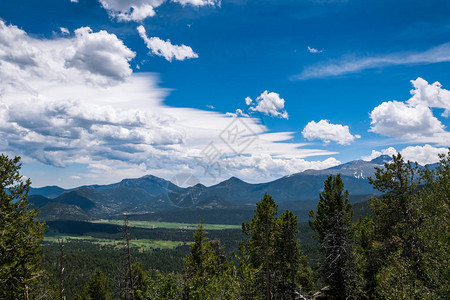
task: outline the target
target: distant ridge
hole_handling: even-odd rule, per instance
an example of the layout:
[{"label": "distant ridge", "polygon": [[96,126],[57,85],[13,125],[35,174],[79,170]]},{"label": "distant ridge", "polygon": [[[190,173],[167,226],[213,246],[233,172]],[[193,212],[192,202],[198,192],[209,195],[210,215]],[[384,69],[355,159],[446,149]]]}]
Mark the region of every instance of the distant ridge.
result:
[{"label": "distant ridge", "polygon": [[265,192],[271,194],[278,203],[291,203],[308,210],[316,200],[323,187],[323,183],[329,174],[341,174],[345,187],[355,199],[366,199],[368,195],[373,195],[379,193],[369,184],[368,177],[375,175],[375,167],[381,167],[392,159],[388,156],[383,155],[370,161],[356,160],[323,170],[308,170],[280,178],[271,182],[255,184],[248,183],[236,177],[232,177],[215,185],[208,187],[201,184],[185,188],[180,187],[167,180],[152,175],[148,175],[134,179],[125,179],[117,183],[106,185],[96,185],[84,186],[68,190],[55,186],[44,187],[30,190],[30,200],[34,201],[38,207],[43,207],[49,203],[54,202],[78,207],[90,217],[102,218],[124,214],[140,214],[188,208],[197,209],[223,209],[233,207],[250,207],[262,198]]}]

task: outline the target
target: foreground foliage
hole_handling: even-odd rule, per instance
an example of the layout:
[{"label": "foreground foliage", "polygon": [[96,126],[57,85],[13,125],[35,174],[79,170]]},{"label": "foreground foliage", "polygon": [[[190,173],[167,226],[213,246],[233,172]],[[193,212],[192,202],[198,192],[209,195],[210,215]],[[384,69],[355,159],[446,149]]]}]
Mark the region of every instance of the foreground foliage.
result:
[{"label": "foreground foliage", "polygon": [[39,245],[43,238],[45,227],[43,223],[36,220],[38,214],[37,210],[31,208],[27,201],[28,193],[31,183],[30,179],[24,180],[19,171],[21,167],[19,156],[11,159],[4,155],[0,155],[0,287],[0,299],[16,299],[18,298],[27,299],[36,297],[43,275],[43,273],[40,268],[40,249]]},{"label": "foreground foliage", "polygon": [[447,299],[449,295],[450,277],[448,264],[442,263],[450,259],[449,208],[450,168],[450,155],[442,156],[440,164],[434,171],[419,170],[416,164],[405,162],[400,154],[393,156],[393,161],[382,168],[377,169],[375,177],[369,181],[383,193],[383,197],[371,199],[370,205],[374,215],[359,222],[359,253],[364,259],[361,263],[366,282],[366,294],[367,298],[388,299]]}]

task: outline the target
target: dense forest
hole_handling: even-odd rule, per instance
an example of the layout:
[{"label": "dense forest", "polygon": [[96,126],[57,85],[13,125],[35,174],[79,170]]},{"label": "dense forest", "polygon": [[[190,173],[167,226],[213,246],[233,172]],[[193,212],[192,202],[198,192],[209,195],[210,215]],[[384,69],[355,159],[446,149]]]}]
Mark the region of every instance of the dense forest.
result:
[{"label": "dense forest", "polygon": [[316,209],[309,213],[309,223],[299,223],[297,216],[289,209],[280,211],[276,202],[269,194],[262,195],[250,220],[242,223],[242,229],[205,230],[201,221],[196,231],[174,231],[159,229],[152,232],[162,239],[190,242],[169,250],[140,251],[130,247],[130,240],[144,236],[147,231],[129,227],[126,218],[120,231],[113,225],[102,225],[104,234],[119,235],[123,242],[122,248],[61,239],[56,243],[41,242],[48,226],[68,230],[89,231],[80,224],[52,223],[46,224],[38,219],[38,211],[27,202],[31,182],[20,174],[20,158],[0,157],[0,299],[449,299],[450,276],[448,262],[450,258],[450,211],[449,207],[450,177],[450,153],[442,157],[439,166],[432,170],[418,168],[417,164],[405,162],[400,154],[393,156],[393,160],[377,170],[370,184],[382,194],[369,200],[370,213],[356,216],[340,175],[330,175],[325,181]]}]

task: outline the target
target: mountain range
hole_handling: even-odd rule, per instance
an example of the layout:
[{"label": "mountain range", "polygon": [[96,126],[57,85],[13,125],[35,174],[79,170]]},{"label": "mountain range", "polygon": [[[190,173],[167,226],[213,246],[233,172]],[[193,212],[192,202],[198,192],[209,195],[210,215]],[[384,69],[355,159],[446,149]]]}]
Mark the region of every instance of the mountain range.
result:
[{"label": "mountain range", "polygon": [[288,208],[292,207],[302,211],[307,211],[315,206],[320,193],[323,189],[323,183],[328,175],[340,173],[345,187],[349,192],[353,201],[364,201],[369,196],[378,194],[369,183],[368,178],[374,175],[376,167],[383,167],[384,163],[389,162],[392,158],[384,155],[369,161],[356,160],[323,170],[308,170],[280,178],[271,182],[254,184],[248,183],[234,177],[209,187],[199,184],[187,188],[180,187],[169,181],[152,175],[148,175],[134,179],[125,179],[117,183],[106,185],[95,185],[83,186],[72,189],[65,189],[55,186],[50,186],[39,188],[31,188],[28,200],[41,210],[41,217],[45,219],[80,219],[117,217],[126,214],[138,216],[161,216],[161,212],[191,212],[196,211],[204,215],[207,211],[253,209],[255,205],[267,192],[282,206]]}]

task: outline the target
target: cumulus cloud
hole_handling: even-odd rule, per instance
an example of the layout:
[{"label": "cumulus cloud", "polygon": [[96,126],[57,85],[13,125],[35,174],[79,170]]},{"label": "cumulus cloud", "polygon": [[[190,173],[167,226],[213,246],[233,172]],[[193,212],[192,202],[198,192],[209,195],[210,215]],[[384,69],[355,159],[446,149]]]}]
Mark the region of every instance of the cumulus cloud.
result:
[{"label": "cumulus cloud", "polygon": [[324,50],[320,50],[315,48],[313,48],[309,46],[307,48],[308,52],[316,54],[316,53],[320,53],[324,52]]},{"label": "cumulus cloud", "polygon": [[[425,146],[409,146],[399,151],[405,159],[413,162],[417,162],[422,165],[437,163],[440,159],[438,154],[444,154],[448,153],[448,148],[443,148],[434,147],[428,144],[423,145]],[[369,161],[382,155],[387,155],[391,156],[398,153],[396,149],[392,147],[379,151],[373,150],[372,151],[371,155],[362,157],[361,160]]]},{"label": "cumulus cloud", "polygon": [[422,165],[430,164],[434,163],[439,162],[439,154],[444,154],[448,153],[448,148],[437,148],[427,144],[423,146],[411,146],[407,147],[400,151],[403,157],[407,160],[417,162]]},{"label": "cumulus cloud", "polygon": [[447,116],[449,103],[449,91],[442,89],[439,83],[430,84],[421,78],[412,81],[414,88],[411,92],[412,96],[407,102],[393,101],[387,101],[374,108],[370,114],[371,122],[371,126],[370,131],[386,136],[421,142],[432,142],[444,144],[450,143],[450,133],[445,131],[445,126],[434,116],[430,107],[443,108],[445,109],[443,116]]},{"label": "cumulus cloud", "polygon": [[284,108],[285,100],[277,93],[267,91],[267,90],[262,93],[254,101],[250,97],[246,97],[245,101],[247,106],[249,106],[250,111],[260,112],[268,116],[273,117],[288,119],[288,114]]},{"label": "cumulus cloud", "polygon": [[313,140],[318,139],[322,140],[326,143],[333,141],[341,145],[348,145],[352,143],[356,139],[360,138],[360,136],[351,134],[347,125],[333,124],[326,120],[321,120],[318,122],[312,121],[308,123],[305,127],[302,132],[303,137],[309,140]]},{"label": "cumulus cloud", "polygon": [[304,80],[314,78],[320,78],[336,76],[352,73],[356,73],[366,69],[380,68],[397,65],[430,64],[450,61],[450,43],[446,43],[439,46],[435,47],[423,52],[401,52],[389,54],[381,56],[376,56],[360,58],[355,56],[347,56],[339,59],[317,64],[307,67],[298,75],[293,77],[293,79]]},{"label": "cumulus cloud", "polygon": [[128,48],[116,36],[105,31],[94,32],[88,27],[83,27],[75,30],[75,36],[70,38],[59,38],[54,40],[42,41],[28,36],[26,32],[13,25],[8,26],[0,20],[0,75],[3,81],[3,87],[13,86],[25,89],[31,89],[28,79],[37,76],[44,78],[66,82],[71,77],[83,78],[90,83],[97,85],[111,85],[125,80],[130,76],[132,71],[128,62],[136,55]]},{"label": "cumulus cloud", "polygon": [[407,138],[408,139],[413,139],[425,136],[432,136],[436,133],[444,133],[444,126],[433,114],[429,107],[423,105],[415,106],[410,106],[404,102],[392,101],[387,102],[384,102],[378,106],[370,113],[371,123],[372,126],[370,131],[381,134],[386,136]]},{"label": "cumulus cloud", "polygon": [[65,65],[69,67],[74,67],[81,70],[87,71],[93,74],[100,75],[118,81],[122,81],[131,75],[132,71],[128,62],[135,57],[135,53],[125,46],[122,41],[118,39],[116,35],[107,32],[103,30],[95,33],[88,27],[83,27],[75,30],[76,37],[74,40],[74,45],[67,49],[68,55]]},{"label": "cumulus cloud", "polygon": [[193,51],[191,47],[184,45],[184,44],[180,46],[171,44],[170,40],[164,41],[157,37],[148,37],[145,29],[141,24],[137,29],[141,37],[144,41],[148,49],[150,49],[153,54],[164,57],[166,60],[171,61],[175,58],[177,60],[182,60],[192,58],[198,58],[198,54]]},{"label": "cumulus cloud", "polygon": [[294,174],[310,169],[326,169],[340,164],[342,163],[334,158],[329,158],[322,161],[307,161],[303,159],[295,158],[297,159],[289,159],[277,158],[267,154],[258,154],[260,153],[247,156],[241,156],[231,159],[226,159],[225,162],[229,172],[240,178],[246,178],[248,182],[258,183],[264,181],[273,180],[279,178],[280,176]]},{"label": "cumulus cloud", "polygon": [[442,114],[443,117],[448,117],[450,113],[450,91],[442,88],[442,85],[438,82],[430,84],[424,79],[419,77],[415,80],[411,81],[415,89],[411,90],[412,97],[407,101],[410,106],[415,106],[424,105],[429,107],[436,108],[444,109],[444,112]]},{"label": "cumulus cloud", "polygon": [[[107,10],[110,17],[120,22],[127,22],[132,21],[139,22],[149,17],[152,17],[156,14],[154,9],[169,1],[167,0],[99,0],[103,8]],[[198,7],[208,5],[220,5],[220,1],[216,0],[170,0],[173,2],[178,3],[184,6],[189,5]]]}]

